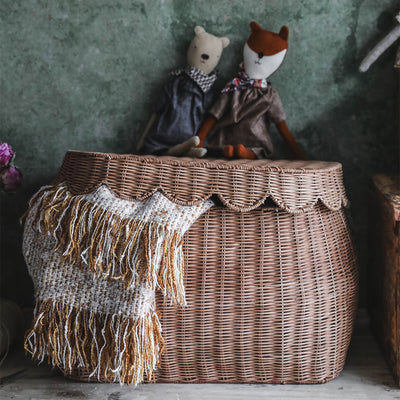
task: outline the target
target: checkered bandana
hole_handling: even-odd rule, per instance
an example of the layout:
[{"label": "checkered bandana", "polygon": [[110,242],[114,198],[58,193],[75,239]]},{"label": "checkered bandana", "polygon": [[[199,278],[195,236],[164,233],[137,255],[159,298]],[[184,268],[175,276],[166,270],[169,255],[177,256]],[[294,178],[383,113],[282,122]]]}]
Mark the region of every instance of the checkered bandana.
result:
[{"label": "checkered bandana", "polygon": [[187,67],[180,69],[175,70],[171,72],[171,75],[177,76],[183,73],[187,75],[193,80],[194,80],[204,93],[208,92],[211,88],[217,78],[216,72],[214,71],[209,75],[202,71],[196,68],[191,66],[187,66]]}]

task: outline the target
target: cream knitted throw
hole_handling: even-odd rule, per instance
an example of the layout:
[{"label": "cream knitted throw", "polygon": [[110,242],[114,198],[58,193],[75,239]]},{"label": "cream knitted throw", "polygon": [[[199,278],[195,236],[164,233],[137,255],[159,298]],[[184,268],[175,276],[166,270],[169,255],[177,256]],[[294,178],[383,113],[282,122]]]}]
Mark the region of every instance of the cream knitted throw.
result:
[{"label": "cream knitted throw", "polygon": [[31,201],[24,232],[23,251],[35,288],[36,304],[32,326],[26,336],[25,347],[39,363],[47,356],[50,362],[68,374],[80,368],[91,377],[101,381],[139,384],[146,376],[150,381],[159,362],[163,347],[160,322],[155,308],[155,292],[158,288],[173,304],[186,305],[183,277],[182,237],[196,219],[214,204],[210,199],[196,206],[182,206],[172,202],[158,191],[144,201],[131,201],[119,199],[104,185],[92,193],[73,195],[64,184],[42,188]]}]

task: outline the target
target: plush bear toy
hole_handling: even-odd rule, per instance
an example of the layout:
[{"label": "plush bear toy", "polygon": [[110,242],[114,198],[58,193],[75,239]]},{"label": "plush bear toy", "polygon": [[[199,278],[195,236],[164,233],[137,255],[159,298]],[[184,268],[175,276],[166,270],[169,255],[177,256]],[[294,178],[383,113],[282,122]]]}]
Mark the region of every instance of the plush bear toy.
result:
[{"label": "plush bear toy", "polygon": [[286,116],[281,101],[277,92],[266,79],[277,70],[284,60],[288,47],[288,28],[284,25],[278,34],[263,29],[255,22],[251,22],[250,27],[252,32],[244,47],[243,55],[244,61],[241,65],[242,69],[238,77],[234,79],[224,88],[217,101],[209,111],[209,116],[198,133],[200,140],[199,148],[205,146],[211,156],[218,156],[223,155],[228,158],[234,157],[251,159],[260,158],[270,158],[273,154],[273,148],[268,129],[270,121],[275,124],[296,158],[304,159],[304,156],[285,123]]},{"label": "plush bear toy", "polygon": [[214,96],[211,89],[216,79],[215,68],[220,59],[223,50],[229,43],[229,38],[220,38],[208,33],[201,26],[195,26],[195,36],[189,47],[187,55],[188,66],[170,73],[174,76],[165,86],[161,92],[157,103],[154,108],[154,112],[143,135],[143,141],[138,147],[142,154],[170,155],[203,156],[206,150],[202,148],[195,148],[199,143],[199,138],[195,136],[204,121],[207,109],[213,104]]}]

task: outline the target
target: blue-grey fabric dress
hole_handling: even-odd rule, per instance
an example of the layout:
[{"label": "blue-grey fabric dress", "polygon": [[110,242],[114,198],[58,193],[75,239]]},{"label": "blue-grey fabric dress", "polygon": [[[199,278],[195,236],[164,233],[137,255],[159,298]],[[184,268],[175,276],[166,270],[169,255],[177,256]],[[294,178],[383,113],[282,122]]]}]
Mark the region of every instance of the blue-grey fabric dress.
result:
[{"label": "blue-grey fabric dress", "polygon": [[154,106],[153,111],[157,114],[157,118],[151,127],[145,138],[143,146],[141,150],[141,154],[154,154],[158,155],[163,154],[170,148],[187,140],[196,134],[204,121],[207,111],[212,105],[214,98],[214,94],[210,87],[213,84],[204,85],[202,79],[207,80],[208,76],[214,83],[215,77],[206,75],[202,78],[190,76],[184,69],[183,71],[171,79],[164,87],[160,93],[158,100]]}]

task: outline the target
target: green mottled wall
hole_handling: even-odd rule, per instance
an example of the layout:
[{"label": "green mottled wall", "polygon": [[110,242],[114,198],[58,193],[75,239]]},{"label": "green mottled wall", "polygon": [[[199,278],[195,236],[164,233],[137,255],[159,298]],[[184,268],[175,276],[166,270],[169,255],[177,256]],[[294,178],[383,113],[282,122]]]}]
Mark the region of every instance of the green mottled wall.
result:
[{"label": "green mottled wall", "polygon": [[[241,59],[242,46],[249,34],[249,22],[254,19],[266,28],[277,31],[284,23],[290,28],[290,48],[284,66],[270,79],[281,95],[288,117],[287,123],[311,159],[336,160],[344,164],[345,181],[352,204],[352,223],[362,266],[365,270],[368,180],[373,172],[397,170],[396,118],[397,76],[393,68],[394,46],[365,74],[360,74],[356,68],[365,52],[393,26],[397,0],[226,0],[213,1],[158,0],[0,0],[0,140],[9,142],[17,152],[17,163],[24,173],[24,186],[14,195],[1,197],[1,248],[2,294],[26,304],[32,301],[32,287],[21,256],[21,230],[16,220],[24,211],[27,200],[39,186],[50,182],[68,149],[108,152],[133,152],[149,116],[152,99],[166,78],[169,70],[185,63],[185,53],[195,25],[200,24],[213,34],[228,36],[231,40],[219,68],[221,72],[220,86],[233,76]],[[282,158],[285,154],[277,138],[278,153]]]}]

